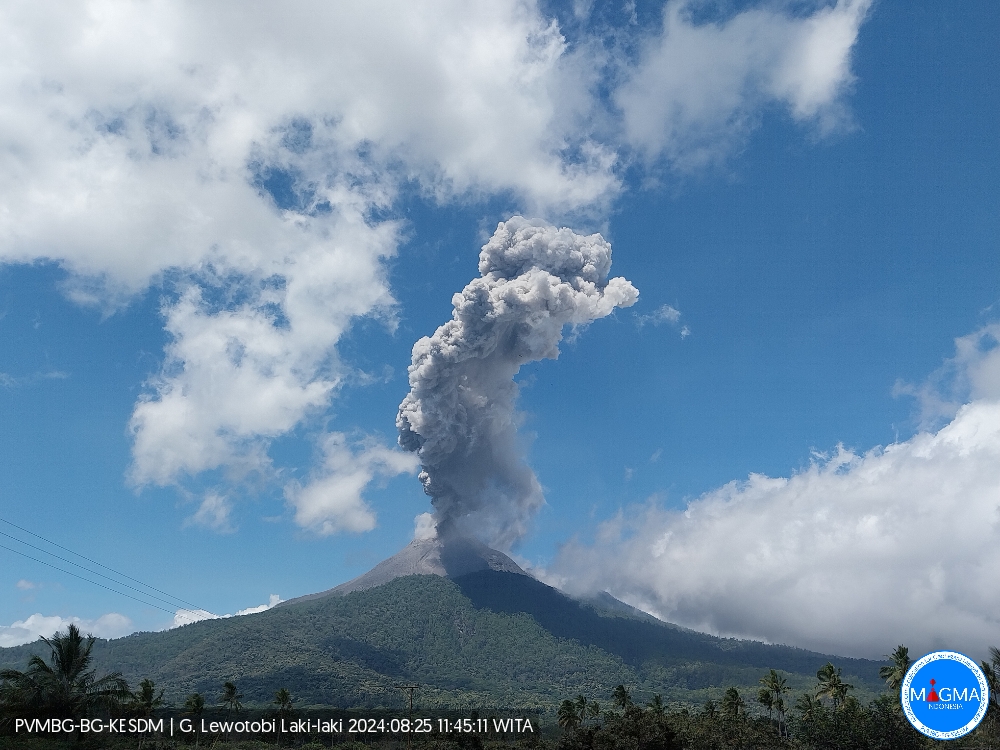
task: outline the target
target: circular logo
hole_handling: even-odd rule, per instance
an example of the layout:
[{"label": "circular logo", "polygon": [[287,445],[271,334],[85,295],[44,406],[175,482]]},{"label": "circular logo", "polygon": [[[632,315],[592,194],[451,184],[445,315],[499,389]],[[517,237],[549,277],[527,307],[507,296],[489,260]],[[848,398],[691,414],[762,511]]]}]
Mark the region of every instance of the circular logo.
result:
[{"label": "circular logo", "polygon": [[989,694],[985,675],[974,661],[962,654],[950,651],[937,651],[926,655],[912,665],[903,680],[901,691],[901,703],[908,720],[921,733],[935,739],[956,739],[970,733],[982,720],[988,710]]}]

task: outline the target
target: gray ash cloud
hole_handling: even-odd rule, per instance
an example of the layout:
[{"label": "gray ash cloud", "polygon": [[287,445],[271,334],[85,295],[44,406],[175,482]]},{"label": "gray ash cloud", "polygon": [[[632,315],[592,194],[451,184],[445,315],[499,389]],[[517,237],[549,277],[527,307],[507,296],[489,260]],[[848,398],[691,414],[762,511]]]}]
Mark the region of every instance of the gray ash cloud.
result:
[{"label": "gray ash cloud", "polygon": [[453,318],[414,345],[409,373],[410,391],[401,404],[397,418],[400,447],[418,454],[422,468],[420,479],[433,504],[439,535],[473,536],[504,550],[527,532],[528,523],[544,502],[542,491],[518,441],[517,385],[513,380],[523,363],[557,358],[564,327],[585,325],[635,302],[639,292],[624,278],[607,279],[611,264],[611,245],[598,234],[586,236],[516,216],[501,224],[482,250],[479,265],[481,275],[453,297]]}]

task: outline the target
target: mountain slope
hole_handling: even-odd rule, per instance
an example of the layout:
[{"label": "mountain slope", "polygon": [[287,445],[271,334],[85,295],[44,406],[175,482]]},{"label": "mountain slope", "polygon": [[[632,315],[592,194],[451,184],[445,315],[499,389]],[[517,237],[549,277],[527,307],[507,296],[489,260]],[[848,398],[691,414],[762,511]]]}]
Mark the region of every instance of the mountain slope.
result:
[{"label": "mountain slope", "polygon": [[[695,661],[778,669],[793,672],[814,673],[829,657],[804,650],[783,646],[775,646],[753,641],[718,638],[647,618],[619,615],[607,608],[575,600],[533,578],[488,571],[474,573],[455,579],[461,590],[476,606],[488,608],[496,612],[530,614],[546,631],[560,638],[573,639],[616,655],[626,663],[637,667],[649,661],[671,663]],[[872,668],[873,662],[838,657],[839,664],[849,665],[863,675]],[[869,677],[877,679],[877,668]]]},{"label": "mountain slope", "polygon": [[444,545],[437,537],[428,539],[415,539],[399,552],[383,561],[364,574],[328,590],[288,600],[282,606],[334,595],[343,595],[356,591],[366,590],[380,586],[398,577],[417,575],[434,575],[453,578],[473,572],[489,570],[527,575],[517,564],[506,555],[483,544],[477,540],[466,538],[454,538]]},{"label": "mountain slope", "polygon": [[[697,703],[733,684],[755,693],[757,680],[770,667],[786,671],[796,692],[815,686],[815,671],[831,657],[794,649],[716,638],[637,618],[606,615],[522,574],[482,570],[451,579],[435,575],[399,577],[375,588],[287,605],[254,615],[202,622],[162,633],[143,633],[95,644],[94,659],[101,670],[120,670],[133,685],[148,676],[176,703],[195,690],[214,702],[224,680],[235,680],[249,703],[268,703],[277,689],[285,686],[304,704],[318,704],[345,707],[402,706],[399,682],[423,685],[417,696],[421,707],[553,707],[562,699],[579,693],[606,702],[615,684],[628,684],[639,701],[658,691],[669,700]],[[877,663],[832,657],[850,683],[878,691]],[[0,649],[0,665],[24,669],[27,651],[39,648]]]}]

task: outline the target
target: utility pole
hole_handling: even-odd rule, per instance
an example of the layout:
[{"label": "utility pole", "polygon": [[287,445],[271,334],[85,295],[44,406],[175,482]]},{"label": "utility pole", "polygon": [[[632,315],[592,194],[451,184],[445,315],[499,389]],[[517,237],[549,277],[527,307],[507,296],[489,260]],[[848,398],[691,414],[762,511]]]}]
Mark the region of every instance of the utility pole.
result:
[{"label": "utility pole", "polygon": [[420,685],[397,685],[394,687],[405,691],[409,691],[409,721],[410,731],[407,732],[407,750],[411,749],[412,727],[413,729],[412,719],[413,701],[414,691],[420,687]]}]

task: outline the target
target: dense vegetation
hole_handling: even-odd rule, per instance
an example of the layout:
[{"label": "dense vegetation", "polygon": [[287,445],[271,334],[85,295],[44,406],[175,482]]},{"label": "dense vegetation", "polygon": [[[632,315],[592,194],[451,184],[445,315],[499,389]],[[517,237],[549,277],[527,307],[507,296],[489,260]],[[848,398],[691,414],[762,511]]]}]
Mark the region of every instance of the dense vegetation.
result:
[{"label": "dense vegetation", "polygon": [[[147,677],[165,689],[165,700],[176,705],[193,693],[209,694],[227,680],[238,681],[249,705],[267,705],[278,688],[288,688],[303,705],[334,705],[346,708],[401,707],[404,699],[395,684],[420,684],[419,699],[421,707],[460,709],[506,707],[546,710],[570,694],[603,695],[619,684],[629,685],[644,700],[659,692],[669,704],[700,705],[733,684],[752,699],[761,671],[780,669],[797,692],[809,688],[817,669],[832,658],[802,650],[709,636],[667,625],[636,613],[577,602],[526,576],[487,571],[451,580],[435,576],[404,577],[372,590],[283,606],[256,615],[202,622],[160,633],[141,633],[113,641],[96,641],[92,661],[100,672],[120,672],[132,686]],[[855,685],[862,700],[871,700],[880,689],[877,662],[839,659],[848,681]],[[0,650],[0,667],[22,669],[30,654],[45,656],[48,650],[39,644]]]},{"label": "dense vegetation", "polygon": [[[219,734],[203,735],[195,731],[170,737],[163,731],[138,736],[138,748],[179,748],[204,745],[221,750],[263,750],[268,747],[337,748],[341,750],[363,750],[371,747],[428,750],[926,750],[938,744],[920,735],[908,725],[894,696],[899,671],[892,669],[905,661],[906,651],[902,646],[892,655],[905,657],[884,669],[888,691],[864,706],[851,695],[852,687],[840,680],[840,670],[829,663],[818,671],[814,690],[801,694],[786,711],[785,700],[789,693],[785,678],[773,669],[760,678],[756,712],[734,687],[727,689],[721,701],[708,700],[700,710],[668,709],[658,693],[643,706],[636,705],[628,688],[618,684],[607,698],[606,707],[582,695],[562,701],[553,721],[535,715],[531,732],[502,734],[488,729],[476,731],[437,731],[437,718],[429,720],[436,730],[406,739],[399,735],[345,733],[292,735],[276,731],[236,739]],[[92,737],[14,736],[0,733],[0,750],[66,750],[83,747],[120,748],[135,747],[136,736]],[[153,684],[146,679],[136,693],[122,696],[119,703],[104,701],[90,705],[92,714],[154,717],[162,706]],[[986,720],[968,737],[949,743],[956,750],[997,747],[1000,742],[1000,703],[993,694]],[[227,681],[219,694],[216,714],[239,719],[243,697],[236,685]],[[269,710],[255,715],[292,720],[298,715],[288,690],[278,690]],[[197,694],[189,696],[179,716],[194,718],[205,712],[204,697]],[[470,726],[491,725],[491,715],[473,711],[465,715]],[[994,688],[1000,654],[994,649],[992,663],[983,663]],[[8,693],[1,694],[5,711],[11,707]],[[91,671],[79,686],[94,678]],[[52,639],[61,648],[62,635]],[[430,715],[419,711],[414,716]]]},{"label": "dense vegetation", "polygon": [[[760,679],[757,712],[743,700],[738,690],[729,689],[721,702],[708,701],[701,710],[667,710],[657,695],[643,707],[633,705],[628,689],[621,685],[611,694],[614,710],[605,713],[583,696],[564,700],[557,716],[563,731],[556,750],[784,750],[918,750],[943,744],[924,737],[907,723],[896,695],[899,686],[891,665],[887,671],[887,691],[864,706],[851,693],[851,687],[840,680],[837,668],[830,664],[818,671],[814,690],[799,695],[792,706],[785,708],[786,683],[774,669]],[[972,734],[947,744],[956,750],[1000,747],[1000,703],[992,695],[987,717]],[[993,675],[1000,664],[1000,653],[994,651],[992,663],[983,664]]]},{"label": "dense vegetation", "polygon": [[[749,704],[735,685],[727,688],[720,701],[708,699],[700,711],[669,709],[658,692],[643,707],[635,704],[630,690],[621,683],[610,692],[611,711],[581,694],[562,700],[554,716],[562,734],[545,736],[545,719],[536,713],[531,733],[505,736],[490,730],[489,717],[472,710],[466,718],[477,729],[439,730],[442,711],[426,725],[434,730],[409,739],[418,747],[481,750],[488,746],[519,747],[549,750],[710,750],[720,748],[810,750],[920,750],[933,744],[907,725],[895,696],[911,661],[905,647],[899,646],[879,672],[888,691],[865,706],[852,694],[854,687],[842,679],[842,670],[829,661],[817,670],[815,686],[789,705],[791,688],[785,676],[773,668],[760,678],[755,704]],[[140,747],[198,746],[203,738],[198,728],[167,736],[162,726],[130,736],[84,736],[78,728],[71,740],[63,733],[16,734],[14,722],[32,719],[152,719],[165,709],[162,690],[146,677],[133,693],[119,673],[98,676],[91,663],[95,638],[85,637],[72,625],[67,632],[42,641],[49,650],[48,660],[33,654],[26,670],[0,670],[0,748],[60,749],[68,745],[114,748],[127,747],[138,737]],[[276,746],[321,747],[323,740],[342,748],[371,745],[402,747],[403,739],[397,734],[362,735],[341,729],[329,733],[292,734],[267,724],[252,737],[230,740],[229,730],[203,737],[214,747],[264,747],[273,739]],[[962,748],[992,747],[1000,738],[1000,651],[992,648],[992,661],[983,663],[992,692],[987,718],[973,734],[951,746]],[[217,696],[216,715],[238,720],[245,697],[233,680],[226,680]],[[297,711],[289,689],[277,689],[268,711],[256,710],[256,718],[293,720]],[[171,717],[197,721],[208,707],[203,694],[192,693]]]},{"label": "dense vegetation", "polygon": [[[902,715],[896,694],[911,660],[901,645],[885,664],[823,656],[795,649],[711,637],[660,623],[617,603],[580,603],[526,577],[486,571],[452,581],[434,576],[401,578],[374,590],[305,602],[252,616],[203,622],[162,633],[145,633],[110,642],[83,636],[75,627],[30,646],[0,651],[0,744],[0,748],[136,747],[136,736],[95,737],[11,736],[17,718],[145,717],[200,718],[326,716],[408,715],[402,685],[418,685],[415,716],[532,716],[533,732],[518,735],[436,730],[410,738],[413,747],[469,750],[496,747],[550,750],[796,749],[907,750],[935,745],[913,730]],[[374,745],[403,747],[400,736],[265,732],[253,738],[205,737],[194,731],[169,738],[159,731],[138,738],[139,747],[177,747],[210,742],[214,747],[314,746],[337,744],[344,750]],[[992,650],[993,661],[983,664],[993,693],[986,720],[974,734],[949,746],[956,748],[1000,747],[1000,651]]]}]

